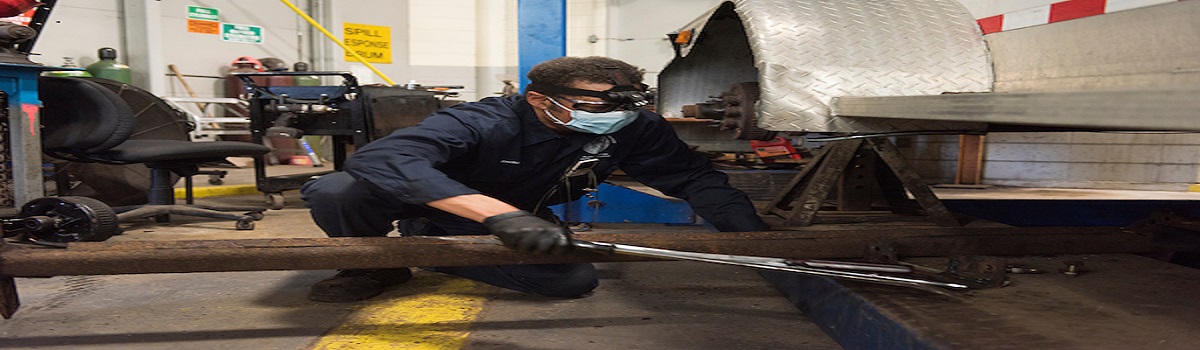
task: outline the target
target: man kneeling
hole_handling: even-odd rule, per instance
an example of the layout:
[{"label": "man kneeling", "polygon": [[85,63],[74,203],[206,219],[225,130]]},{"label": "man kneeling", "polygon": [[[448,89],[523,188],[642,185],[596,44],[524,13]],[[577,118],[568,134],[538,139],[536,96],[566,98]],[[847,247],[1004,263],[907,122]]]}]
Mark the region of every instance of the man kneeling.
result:
[{"label": "man kneeling", "polygon": [[[385,235],[395,227],[404,235],[496,235],[507,247],[534,254],[557,254],[571,249],[570,233],[546,206],[577,200],[618,169],[642,183],[671,196],[687,200],[697,214],[722,231],[759,231],[768,228],[758,217],[746,194],[728,185],[727,176],[713,169],[708,159],[690,150],[662,116],[640,108],[651,101],[647,86],[641,83],[643,71],[622,61],[600,57],[560,57],[534,66],[527,75],[531,83],[522,95],[489,98],[440,110],[415,126],[396,131],[361,148],[345,163],[345,171],[320,177],[302,187],[302,195],[319,227],[332,237]],[[592,263],[572,264],[439,267],[431,269],[523,292],[555,297],[579,297],[593,290],[599,283]],[[376,296],[389,286],[406,282],[412,275],[408,268],[344,271],[311,287],[309,299],[326,302],[356,301]]]}]

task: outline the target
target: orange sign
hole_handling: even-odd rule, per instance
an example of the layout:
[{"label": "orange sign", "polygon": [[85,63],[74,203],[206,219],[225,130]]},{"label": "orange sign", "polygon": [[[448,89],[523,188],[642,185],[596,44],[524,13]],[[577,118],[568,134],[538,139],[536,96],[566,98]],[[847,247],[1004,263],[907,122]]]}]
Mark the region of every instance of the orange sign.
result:
[{"label": "orange sign", "polygon": [[220,30],[220,22],[203,20],[188,19],[187,24],[188,32],[206,34],[219,34]]}]

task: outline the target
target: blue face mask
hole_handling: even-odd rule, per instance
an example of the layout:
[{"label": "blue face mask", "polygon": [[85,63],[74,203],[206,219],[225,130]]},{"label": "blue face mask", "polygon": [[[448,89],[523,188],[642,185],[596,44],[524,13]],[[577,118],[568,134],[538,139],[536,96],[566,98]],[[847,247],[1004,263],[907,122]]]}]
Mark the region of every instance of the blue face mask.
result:
[{"label": "blue face mask", "polygon": [[610,134],[618,131],[636,120],[638,113],[637,111],[617,111],[602,113],[596,113],[570,109],[560,104],[552,98],[548,98],[552,103],[561,108],[570,112],[572,120],[565,123],[560,120],[547,110],[543,111],[556,123],[574,131],[595,134]]}]

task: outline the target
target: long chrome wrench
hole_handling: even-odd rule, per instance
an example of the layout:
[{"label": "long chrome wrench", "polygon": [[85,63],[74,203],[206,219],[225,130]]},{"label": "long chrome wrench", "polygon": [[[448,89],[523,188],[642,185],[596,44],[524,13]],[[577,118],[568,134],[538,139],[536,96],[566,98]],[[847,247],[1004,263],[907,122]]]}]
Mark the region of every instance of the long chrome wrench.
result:
[{"label": "long chrome wrench", "polygon": [[795,260],[750,256],[701,253],[662,249],[611,243],[574,240],[573,245],[578,248],[603,252],[666,259],[696,261],[790,272],[826,277],[914,288],[945,295],[945,291],[932,287],[939,287],[951,289],[967,289],[968,285],[876,274],[878,272],[911,273],[911,267],[895,265],[843,262],[823,260]]},{"label": "long chrome wrench", "polygon": [[[825,277],[913,288],[944,295],[951,295],[944,290],[936,287],[951,289],[968,289],[967,285],[895,276],[875,274],[879,272],[900,273],[912,273],[910,266],[833,261],[827,260],[794,260],[765,257],[689,252],[612,243],[577,240],[571,240],[574,247],[593,251],[674,260],[686,260],[790,272]],[[502,243],[493,237],[487,238],[444,236],[426,236],[432,238],[462,242],[494,244]]]}]

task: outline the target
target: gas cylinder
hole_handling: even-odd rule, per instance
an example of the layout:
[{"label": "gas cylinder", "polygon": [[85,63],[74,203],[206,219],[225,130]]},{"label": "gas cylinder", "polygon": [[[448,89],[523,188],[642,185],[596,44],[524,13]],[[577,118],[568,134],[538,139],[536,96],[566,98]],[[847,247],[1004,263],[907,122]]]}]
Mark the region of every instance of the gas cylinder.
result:
[{"label": "gas cylinder", "polygon": [[[84,70],[62,70],[60,71],[47,71],[40,74],[44,76],[67,77],[93,77],[90,73]],[[79,68],[74,62],[73,57],[63,57],[63,63],[60,67],[69,68]]]},{"label": "gas cylinder", "polygon": [[[262,63],[264,71],[269,72],[286,72],[288,68],[285,62],[280,59],[272,57],[265,57],[258,60]],[[267,77],[267,86],[291,86],[295,85],[293,76],[287,75],[281,75],[277,76],[271,76]]]},{"label": "gas cylinder", "polygon": [[[319,77],[312,75],[302,75],[294,77],[294,84],[297,86],[321,86],[321,81]],[[296,72],[305,72],[309,71],[309,65],[305,62],[296,62],[293,66],[293,70]]]},{"label": "gas cylinder", "polygon": [[116,62],[117,52],[114,48],[105,47],[98,50],[99,61],[88,66],[86,69],[88,73],[95,77],[108,79],[122,82],[127,84],[131,83],[131,70],[129,66]]},{"label": "gas cylinder", "polygon": [[[246,93],[244,83],[237,77],[232,74],[238,73],[247,73],[262,72],[263,70],[261,62],[254,58],[246,56],[240,56],[231,63],[232,67],[229,75],[225,77],[225,97],[234,98],[242,97]],[[252,79],[256,85],[263,86],[268,86],[265,78],[261,77],[253,77]]]}]

